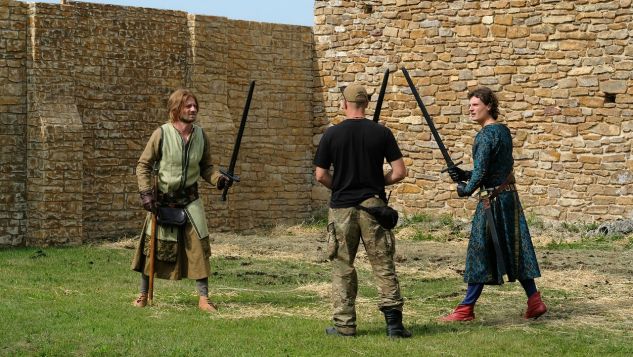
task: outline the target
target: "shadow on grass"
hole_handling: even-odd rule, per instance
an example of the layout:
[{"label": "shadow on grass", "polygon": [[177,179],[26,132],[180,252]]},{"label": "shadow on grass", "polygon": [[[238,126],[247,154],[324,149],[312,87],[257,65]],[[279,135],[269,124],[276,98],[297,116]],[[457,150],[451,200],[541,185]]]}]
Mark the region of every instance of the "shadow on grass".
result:
[{"label": "shadow on grass", "polygon": [[[473,323],[436,323],[414,324],[407,324],[405,320],[404,327],[412,333],[412,338],[416,338],[428,336],[438,335],[457,332],[472,324]],[[387,337],[386,332],[386,326],[381,327],[374,327],[365,329],[361,328],[357,330],[357,337],[368,336],[383,336]],[[401,339],[393,339],[397,341]]]}]

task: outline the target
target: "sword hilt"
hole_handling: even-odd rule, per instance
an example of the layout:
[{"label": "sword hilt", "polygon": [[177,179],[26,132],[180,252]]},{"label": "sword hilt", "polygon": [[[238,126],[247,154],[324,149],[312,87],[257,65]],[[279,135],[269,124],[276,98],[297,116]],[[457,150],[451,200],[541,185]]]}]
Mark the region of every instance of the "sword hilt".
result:
[{"label": "sword hilt", "polygon": [[240,178],[239,176],[234,174],[235,173],[230,173],[227,171],[223,169],[220,169],[219,172],[223,175],[227,177],[230,181],[239,182],[240,182]]},{"label": "sword hilt", "polygon": [[447,172],[450,168],[458,166],[458,165],[464,163],[461,161],[458,162],[452,165],[450,165],[442,170],[441,169],[441,173]]}]

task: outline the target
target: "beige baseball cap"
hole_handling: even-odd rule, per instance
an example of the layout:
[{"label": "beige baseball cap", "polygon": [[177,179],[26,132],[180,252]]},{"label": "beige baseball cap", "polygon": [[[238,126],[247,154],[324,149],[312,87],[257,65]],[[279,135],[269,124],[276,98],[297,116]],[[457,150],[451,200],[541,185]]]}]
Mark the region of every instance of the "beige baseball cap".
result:
[{"label": "beige baseball cap", "polygon": [[350,102],[361,103],[369,103],[369,97],[365,88],[361,85],[355,84],[351,84],[344,89],[343,95],[346,101]]}]

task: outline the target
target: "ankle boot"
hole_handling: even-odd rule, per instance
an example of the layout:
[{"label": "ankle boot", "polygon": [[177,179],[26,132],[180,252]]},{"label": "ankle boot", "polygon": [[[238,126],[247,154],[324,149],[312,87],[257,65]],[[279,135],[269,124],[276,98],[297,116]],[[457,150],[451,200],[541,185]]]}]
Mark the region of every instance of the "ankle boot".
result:
[{"label": "ankle boot", "polygon": [[474,304],[465,305],[459,304],[451,314],[442,317],[438,320],[442,322],[467,321],[471,321],[475,318],[474,311]]},{"label": "ankle boot", "polygon": [[395,309],[382,310],[385,317],[386,325],[387,325],[386,330],[387,336],[394,338],[408,338],[412,336],[411,332],[405,329],[402,323],[402,311]]},{"label": "ankle boot", "polygon": [[530,296],[527,302],[528,306],[524,316],[525,319],[535,319],[539,317],[544,314],[547,310],[546,306],[543,302],[539,291]]},{"label": "ankle boot", "polygon": [[141,293],[133,303],[134,306],[137,307],[144,307],[147,305],[148,297],[147,293]]},{"label": "ankle boot", "polygon": [[199,303],[198,305],[199,309],[208,312],[217,312],[217,306],[208,300],[208,297],[204,296],[200,296],[199,299]]}]

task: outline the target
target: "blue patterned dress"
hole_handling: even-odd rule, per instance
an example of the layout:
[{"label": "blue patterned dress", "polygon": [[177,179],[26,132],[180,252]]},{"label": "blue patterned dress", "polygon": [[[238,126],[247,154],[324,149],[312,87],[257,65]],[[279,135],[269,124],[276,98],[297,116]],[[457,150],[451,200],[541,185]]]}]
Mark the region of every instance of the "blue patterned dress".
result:
[{"label": "blue patterned dress", "polygon": [[[504,191],[491,201],[491,207],[499,240],[506,265],[506,270],[509,281],[529,279],[540,277],[540,271],[525,217],[516,191]],[[474,167],[469,180],[465,189],[466,193],[470,195],[480,187],[491,188],[501,185],[513,170],[512,139],[509,129],[504,125],[496,123],[491,125],[484,126],[476,136],[473,148],[473,155]],[[497,265],[494,247],[490,233],[487,226],[485,212],[481,200],[476,209],[472,222],[471,234],[467,251],[464,281],[468,283],[503,284],[503,277]]]}]

